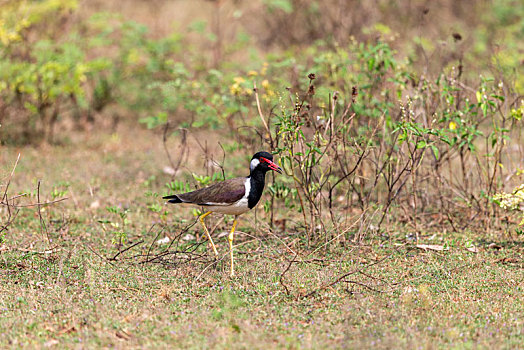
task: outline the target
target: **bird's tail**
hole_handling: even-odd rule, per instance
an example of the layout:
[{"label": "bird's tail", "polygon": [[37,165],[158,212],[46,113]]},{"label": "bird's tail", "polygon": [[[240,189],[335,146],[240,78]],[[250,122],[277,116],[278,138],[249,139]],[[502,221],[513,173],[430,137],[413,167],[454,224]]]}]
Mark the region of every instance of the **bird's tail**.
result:
[{"label": "bird's tail", "polygon": [[176,195],[170,195],[168,196],[164,196],[163,199],[169,199],[168,202],[169,203],[182,203],[183,201]]}]

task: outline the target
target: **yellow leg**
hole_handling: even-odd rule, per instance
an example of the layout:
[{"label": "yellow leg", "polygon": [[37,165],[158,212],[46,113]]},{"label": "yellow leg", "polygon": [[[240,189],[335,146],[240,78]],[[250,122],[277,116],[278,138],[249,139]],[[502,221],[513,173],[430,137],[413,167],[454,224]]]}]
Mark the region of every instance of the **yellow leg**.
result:
[{"label": "yellow leg", "polygon": [[233,255],[233,240],[235,229],[237,224],[237,220],[236,217],[235,217],[232,228],[229,235],[228,236],[229,245],[230,249],[231,270],[231,277],[235,276],[234,275]]},{"label": "yellow leg", "polygon": [[199,221],[200,221],[204,229],[206,235],[213,249],[215,256],[218,257],[218,253],[213,241],[205,224],[204,219],[204,218],[210,214],[212,213],[210,212],[206,212],[199,217]]}]

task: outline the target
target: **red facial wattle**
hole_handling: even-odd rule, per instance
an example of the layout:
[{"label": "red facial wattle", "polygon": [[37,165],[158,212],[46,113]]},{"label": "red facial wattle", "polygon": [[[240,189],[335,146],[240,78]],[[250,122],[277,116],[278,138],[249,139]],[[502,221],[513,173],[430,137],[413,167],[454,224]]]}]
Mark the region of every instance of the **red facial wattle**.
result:
[{"label": "red facial wattle", "polygon": [[259,159],[263,162],[265,162],[268,164],[269,168],[281,174],[282,174],[282,170],[277,164],[270,160],[266,158],[262,157]]}]

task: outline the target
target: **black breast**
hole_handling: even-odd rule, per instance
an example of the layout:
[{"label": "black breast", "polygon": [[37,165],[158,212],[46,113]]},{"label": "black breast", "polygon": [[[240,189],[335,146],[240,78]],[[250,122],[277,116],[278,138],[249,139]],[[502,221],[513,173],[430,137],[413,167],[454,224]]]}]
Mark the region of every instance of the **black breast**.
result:
[{"label": "black breast", "polygon": [[258,203],[261,197],[265,184],[265,172],[253,172],[250,177],[250,192],[248,196],[248,205],[249,209],[254,208]]}]

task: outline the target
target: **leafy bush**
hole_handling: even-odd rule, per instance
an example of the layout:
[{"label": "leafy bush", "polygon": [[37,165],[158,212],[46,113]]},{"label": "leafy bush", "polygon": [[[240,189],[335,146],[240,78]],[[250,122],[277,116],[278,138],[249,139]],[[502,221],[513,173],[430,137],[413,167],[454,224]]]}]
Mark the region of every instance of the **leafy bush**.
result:
[{"label": "leafy bush", "polygon": [[[132,22],[124,21],[115,16],[99,14],[67,33],[60,32],[70,15],[68,11],[76,8],[76,0],[49,0],[40,2],[9,2],[7,7],[2,7],[0,37],[2,44],[0,54],[0,93],[3,111],[0,121],[3,126],[2,141],[19,142],[52,141],[56,122],[61,119],[71,119],[80,125],[92,121],[95,115],[114,102],[137,112],[151,104],[152,98],[145,91],[151,77],[159,78],[174,65],[165,57],[179,49],[177,36],[156,40],[146,40],[147,28]],[[20,18],[19,22],[12,23],[5,18]],[[45,34],[33,35],[41,31]]]},{"label": "leafy bush", "polygon": [[[524,212],[523,207],[522,209],[522,204],[524,204],[524,184],[521,184],[514,189],[511,193],[504,193],[506,192],[497,193],[493,198],[495,203],[505,210],[510,211]],[[524,215],[519,224],[519,226],[524,226]]]},{"label": "leafy bush", "polygon": [[[197,79],[183,70],[185,78],[153,85],[161,91],[168,108],[159,116],[145,119],[151,127],[165,123],[174,112],[181,109],[191,113],[193,122],[184,126],[215,128],[228,125],[230,134],[254,150],[260,148],[259,135],[264,145],[277,153],[288,177],[279,178],[269,187],[273,196],[283,200],[285,207],[298,209],[310,238],[318,232],[338,232],[356,219],[359,223],[357,239],[371,228],[381,228],[383,221],[392,219],[391,211],[406,213],[403,221],[419,231],[421,218],[439,215],[456,230],[466,229],[473,222],[465,217],[477,216],[488,217],[495,210],[489,199],[504,183],[504,150],[513,136],[519,138],[519,98],[502,82],[480,76],[472,87],[462,80],[459,72],[453,68],[430,79],[412,72],[406,59],[399,58],[387,43],[379,41],[375,43],[355,43],[331,51],[321,44],[311,46],[304,55],[269,56],[267,61],[239,75],[237,70],[210,71]],[[270,200],[263,207],[274,216],[274,205],[283,201]],[[240,133],[238,125],[256,128],[257,132]],[[491,225],[489,220],[483,222],[485,228]],[[351,218],[350,211],[361,216]]]}]

